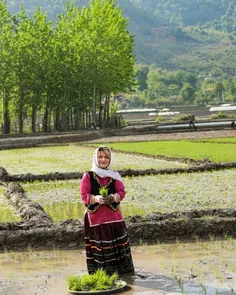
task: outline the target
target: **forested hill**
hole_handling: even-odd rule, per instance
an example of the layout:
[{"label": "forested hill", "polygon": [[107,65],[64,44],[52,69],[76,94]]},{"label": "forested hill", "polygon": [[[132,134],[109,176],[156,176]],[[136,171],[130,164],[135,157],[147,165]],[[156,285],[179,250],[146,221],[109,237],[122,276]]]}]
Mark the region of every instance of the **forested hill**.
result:
[{"label": "forested hill", "polygon": [[[171,70],[182,69],[188,71],[225,74],[231,75],[235,75],[236,53],[236,0],[171,0],[117,0],[116,2],[123,9],[125,17],[129,17],[129,28],[135,38],[135,49],[136,59],[138,64],[153,65]],[[11,13],[17,13],[22,4],[28,16],[32,16],[37,6],[41,6],[41,11],[45,11],[49,19],[56,20],[56,16],[60,13],[65,11],[65,4],[66,0],[6,0],[7,7]],[[77,6],[81,7],[88,4],[88,0],[75,0],[74,2]]]}]

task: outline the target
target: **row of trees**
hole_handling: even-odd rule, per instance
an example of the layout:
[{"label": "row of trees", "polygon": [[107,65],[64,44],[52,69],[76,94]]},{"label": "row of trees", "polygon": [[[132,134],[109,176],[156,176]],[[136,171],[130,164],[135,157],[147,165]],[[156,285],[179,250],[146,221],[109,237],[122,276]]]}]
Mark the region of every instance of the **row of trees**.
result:
[{"label": "row of trees", "polygon": [[[136,73],[136,77],[139,82],[136,92],[129,97],[129,107],[142,107],[146,106],[153,107],[166,106],[197,105],[206,105],[210,104],[212,105],[225,102],[232,103],[236,103],[236,77],[226,78],[225,79],[219,76],[210,75],[206,76],[179,70],[175,72],[171,72],[161,69],[156,69],[145,66],[138,69]],[[126,107],[126,104],[121,107]]]},{"label": "row of trees", "polygon": [[[236,33],[236,9],[235,0],[160,0],[156,1],[150,0],[116,0],[116,2],[124,12],[124,16],[129,17],[129,29],[134,36],[135,40],[135,45],[134,50],[137,63],[144,65],[153,65],[170,70],[179,70],[190,71],[198,73],[209,73],[214,69],[218,68],[228,75],[234,74],[236,60],[235,55]],[[57,15],[65,11],[64,9],[66,0],[41,0],[40,3],[41,10],[46,12],[48,19],[55,21],[57,20]],[[34,13],[35,8],[39,2],[38,0],[7,0],[7,6],[11,13],[18,13],[20,3],[24,3],[24,9],[31,18]],[[74,0],[74,3],[80,7],[88,4],[90,0]]]},{"label": "row of trees", "polygon": [[32,18],[28,18],[22,6],[18,14],[12,16],[7,9],[5,1],[0,0],[0,99],[1,103],[0,112],[0,119],[3,125],[4,134],[10,132],[11,121],[18,121],[20,134],[24,131],[24,121],[30,117],[31,123],[31,131],[35,133],[38,122],[42,123],[44,131],[50,131],[52,125],[56,130],[65,130],[87,128],[91,123],[102,126],[109,124],[111,115],[110,110],[110,100],[111,94],[127,90],[133,83],[135,60],[133,54],[133,37],[127,29],[128,21],[124,17],[119,7],[114,5],[114,1],[106,0],[93,0],[88,7],[84,7],[80,10],[74,3],[66,3],[66,12],[59,15],[55,23],[48,21],[45,13],[40,11],[39,6],[35,11]]}]

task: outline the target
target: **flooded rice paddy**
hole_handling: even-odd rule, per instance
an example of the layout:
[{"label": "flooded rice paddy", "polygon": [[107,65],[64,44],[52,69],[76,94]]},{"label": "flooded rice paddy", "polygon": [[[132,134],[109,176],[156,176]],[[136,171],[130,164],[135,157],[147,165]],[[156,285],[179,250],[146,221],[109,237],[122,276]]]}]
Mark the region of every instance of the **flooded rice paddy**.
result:
[{"label": "flooded rice paddy", "polygon": [[[91,169],[93,152],[95,148],[93,147],[85,147],[71,144],[66,146],[55,146],[31,148],[22,149],[4,150],[0,152],[0,160],[1,166],[5,168],[9,174],[24,174],[28,173],[37,174],[44,174],[52,172],[83,172]],[[113,167],[114,169],[118,170],[130,168],[131,169],[147,169],[151,168],[156,169],[175,168],[180,167],[186,167],[186,164],[180,163],[181,162],[167,161],[143,156],[137,155],[131,155],[120,152],[116,152]]]},{"label": "flooded rice paddy", "polygon": [[[200,295],[231,295],[236,294],[236,240],[226,236],[221,242],[213,239],[208,242],[199,241],[196,236],[196,241],[192,243],[181,243],[177,240],[175,244],[165,244],[132,246],[132,250],[136,274],[132,277],[123,276],[122,279],[128,283],[128,287],[120,294],[129,295],[175,295],[179,294]],[[177,210],[216,208],[235,208],[235,197],[234,182],[236,175],[236,170],[219,171],[189,174],[165,175],[124,178],[127,194],[122,204],[122,211],[125,217],[138,214],[143,215],[152,211],[165,212],[171,212]],[[65,250],[37,251],[29,249],[25,252],[8,252],[0,253],[0,295],[70,295],[67,289],[67,277],[73,274],[81,275],[86,273],[85,253],[83,249],[73,250]],[[84,206],[79,199],[79,186],[80,180],[71,180],[42,183],[27,183],[21,184],[29,197],[36,202],[42,204],[46,212],[56,221],[71,218],[82,218],[84,213]],[[0,215],[2,219],[12,221],[16,216],[8,207],[2,195],[1,200],[1,210]],[[8,217],[3,215],[8,212]]]},{"label": "flooded rice paddy", "polygon": [[[223,241],[216,241],[204,242],[198,241],[191,243],[160,244],[149,246],[145,245],[135,246],[131,246],[135,268],[135,276],[121,276],[128,284],[124,291],[118,294],[131,295],[174,295],[181,294],[198,295],[202,294],[215,295],[231,295],[236,294],[236,258],[235,254],[236,240],[228,238]],[[38,295],[42,294],[49,295],[69,295],[66,279],[71,275],[80,275],[87,273],[85,259],[85,254],[84,249],[70,250],[35,251],[29,248],[28,251],[19,253],[15,252],[6,252],[0,254],[0,295]]]},{"label": "flooded rice paddy", "polygon": [[[208,242],[199,241],[196,236],[196,241],[191,243],[183,243],[147,245],[131,245],[136,274],[132,277],[125,276],[121,278],[128,283],[128,287],[120,294],[129,295],[175,295],[180,294],[199,295],[203,294],[212,295],[236,295],[236,240],[226,236],[223,240],[216,240],[212,239]],[[189,174],[163,175],[123,178],[128,193],[122,203],[122,211],[125,217],[136,215],[143,215],[153,212],[167,212],[217,208],[234,208],[236,204],[235,195],[235,185],[236,169],[228,170]],[[28,251],[22,252],[3,251],[0,255],[0,295],[69,295],[66,281],[67,277],[73,274],[80,275],[86,273],[85,253],[83,248],[75,250],[65,250],[37,251],[29,248]],[[91,157],[94,148],[85,148],[71,145],[67,147],[65,152],[65,147],[52,147],[45,149],[25,149],[22,154],[19,150],[1,151],[0,157],[1,165],[11,174],[30,173],[39,174],[53,172],[84,171],[90,169]],[[42,205],[47,213],[56,221],[72,218],[82,218],[84,213],[84,206],[81,202],[79,194],[80,180],[26,183],[21,184],[30,199]],[[117,153],[114,168],[118,170],[126,168],[135,169],[187,167],[181,163],[167,161]],[[9,207],[3,196],[3,191],[0,191],[0,222],[20,220]]]},{"label": "flooded rice paddy", "polygon": [[[151,176],[129,177],[123,178],[127,193],[125,198],[120,206],[125,217],[137,215],[143,215],[154,212],[167,213],[175,211],[182,211],[194,209],[198,210],[216,208],[235,208],[236,204],[235,193],[235,189],[236,169],[199,173],[186,173],[170,175],[159,175]],[[81,201],[79,193],[80,180],[69,180],[67,181],[23,183],[21,184],[30,199],[42,205],[46,212],[52,217],[54,221],[58,221],[73,218],[83,218],[84,210],[84,205]],[[9,207],[2,194],[0,194],[0,222],[18,221],[19,219]]]}]

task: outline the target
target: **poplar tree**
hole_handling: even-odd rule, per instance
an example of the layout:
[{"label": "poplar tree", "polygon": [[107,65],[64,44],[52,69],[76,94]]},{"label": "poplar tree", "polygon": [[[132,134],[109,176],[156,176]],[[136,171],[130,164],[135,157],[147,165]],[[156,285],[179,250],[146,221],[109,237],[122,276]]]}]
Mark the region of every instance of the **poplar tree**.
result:
[{"label": "poplar tree", "polygon": [[133,54],[133,37],[127,29],[128,24],[128,20],[123,17],[122,10],[117,6],[115,6],[115,1],[105,0],[92,0],[88,9],[88,16],[87,28],[90,33],[87,37],[86,40],[87,47],[90,54],[90,68],[93,92],[92,95],[92,108],[93,122],[96,126],[97,122],[96,110],[99,109],[99,114],[100,124],[102,124],[103,118],[101,114],[102,107],[109,108],[110,94],[120,91],[125,91],[132,83],[135,62]]},{"label": "poplar tree", "polygon": [[92,0],[89,6],[81,9],[72,2],[66,2],[66,12],[59,15],[56,23],[52,27],[52,23],[47,21],[47,16],[37,7],[31,20],[27,16],[22,6],[18,15],[11,16],[6,8],[5,2],[0,0],[0,60],[1,64],[0,75],[0,86],[4,127],[4,133],[10,132],[10,118],[17,119],[20,133],[24,132],[24,125],[25,119],[31,118],[31,132],[37,131],[36,123],[43,122],[43,131],[50,131],[54,119],[54,129],[59,130],[69,130],[89,127],[91,123],[102,127],[110,124],[111,109],[110,104],[111,94],[125,91],[132,86],[134,74],[133,37],[127,29],[128,19],[124,18],[119,6],[115,6],[115,1],[105,0]]},{"label": "poplar tree", "polygon": [[13,18],[7,9],[5,1],[0,0],[0,94],[1,106],[3,116],[2,116],[1,120],[3,124],[3,133],[6,134],[10,132],[10,113],[9,106],[11,98],[11,93],[13,85],[13,78],[14,72],[12,71],[13,65],[13,45],[14,45],[12,36],[13,28]]}]

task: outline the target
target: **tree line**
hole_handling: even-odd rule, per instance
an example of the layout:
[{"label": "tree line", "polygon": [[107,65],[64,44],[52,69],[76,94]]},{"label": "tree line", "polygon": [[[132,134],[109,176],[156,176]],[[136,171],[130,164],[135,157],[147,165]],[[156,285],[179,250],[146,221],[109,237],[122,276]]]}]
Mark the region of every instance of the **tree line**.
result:
[{"label": "tree line", "polygon": [[[137,63],[141,65],[153,65],[170,70],[180,70],[198,72],[209,72],[217,68],[230,76],[235,70],[234,63],[235,65],[236,23],[236,7],[235,0],[160,0],[156,1],[150,0],[116,0],[115,2],[120,5],[126,17],[129,17],[129,23],[128,28],[134,36],[135,40],[134,52]],[[57,21],[57,15],[65,11],[64,9],[66,0],[40,0],[41,11],[45,11],[49,19],[53,21]],[[24,8],[27,14],[33,16],[35,8],[38,4],[38,0],[7,0],[7,6],[11,13],[17,13],[20,3],[24,3]],[[89,4],[89,0],[74,0],[75,5],[81,7]]]},{"label": "tree line", "polygon": [[127,27],[128,19],[123,16],[122,10],[111,1],[107,0],[91,0],[89,6],[80,9],[73,3],[66,2],[65,13],[58,14],[56,23],[47,20],[47,15],[37,7],[32,17],[28,17],[22,5],[18,14],[12,14],[8,11],[5,1],[0,0],[0,122],[3,127],[3,133],[7,134],[11,132],[11,122],[17,122],[19,134],[24,132],[25,122],[29,120],[31,132],[36,132],[38,123],[42,124],[43,131],[60,130],[77,130],[83,128],[88,128],[91,124],[102,127],[107,126],[112,123],[115,111],[111,101],[111,96],[118,92],[125,92],[134,84],[134,73],[135,59],[133,53],[134,40]]},{"label": "tree line", "polygon": [[122,103],[121,108],[126,108],[128,107],[133,108],[150,107],[154,108],[178,106],[188,106],[195,105],[199,106],[216,105],[224,103],[236,103],[236,77],[234,76],[229,77],[219,76],[216,72],[215,75],[210,74],[206,75],[180,70],[173,72],[168,71],[164,69],[144,66],[138,68],[136,72],[136,78],[138,82],[136,89],[132,94],[127,96],[127,100]]}]

